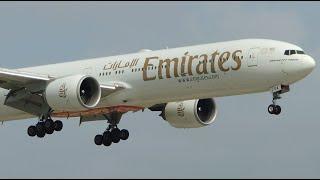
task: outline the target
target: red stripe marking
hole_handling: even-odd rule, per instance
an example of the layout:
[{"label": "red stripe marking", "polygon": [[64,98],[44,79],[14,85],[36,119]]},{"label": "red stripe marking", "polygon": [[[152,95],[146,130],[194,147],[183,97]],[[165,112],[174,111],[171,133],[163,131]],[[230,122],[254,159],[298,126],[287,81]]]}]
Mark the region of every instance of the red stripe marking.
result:
[{"label": "red stripe marking", "polygon": [[113,112],[121,112],[123,113],[131,111],[138,111],[144,109],[144,107],[132,106],[122,105],[118,105],[120,106],[115,106],[100,108],[91,109],[82,111],[62,112],[53,112],[51,115],[54,117],[74,117],[85,116],[96,115],[107,114]]}]

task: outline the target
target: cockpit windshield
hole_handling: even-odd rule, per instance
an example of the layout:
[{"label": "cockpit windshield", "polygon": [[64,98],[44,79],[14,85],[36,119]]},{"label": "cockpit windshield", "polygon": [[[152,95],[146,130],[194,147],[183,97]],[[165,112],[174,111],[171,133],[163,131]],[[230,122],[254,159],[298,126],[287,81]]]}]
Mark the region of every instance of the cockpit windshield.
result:
[{"label": "cockpit windshield", "polygon": [[305,54],[304,51],[298,50],[297,49],[297,54]]},{"label": "cockpit windshield", "polygon": [[284,55],[288,55],[299,54],[305,54],[304,51],[300,50],[285,50]]}]

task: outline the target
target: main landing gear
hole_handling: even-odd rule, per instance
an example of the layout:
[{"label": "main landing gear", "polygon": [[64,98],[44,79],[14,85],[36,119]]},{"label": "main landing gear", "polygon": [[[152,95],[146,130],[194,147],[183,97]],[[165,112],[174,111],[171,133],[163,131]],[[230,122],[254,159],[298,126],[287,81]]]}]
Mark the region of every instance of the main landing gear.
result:
[{"label": "main landing gear", "polygon": [[109,146],[113,143],[117,143],[121,140],[127,140],[129,136],[129,134],[128,130],[124,129],[120,130],[117,126],[117,125],[120,121],[121,117],[122,114],[118,113],[113,113],[109,115],[104,116],[107,118],[109,125],[108,127],[103,134],[99,134],[95,136],[94,140],[95,144],[99,146],[103,144],[105,146]]},{"label": "main landing gear", "polygon": [[120,130],[117,126],[109,125],[109,126],[106,130],[102,135],[100,134],[96,135],[94,139],[95,144],[98,145],[110,146],[113,143],[117,143],[121,140],[127,140],[129,136],[129,134],[128,130],[124,129]]},{"label": "main landing gear", "polygon": [[42,138],[47,134],[51,134],[55,131],[61,131],[63,127],[63,123],[59,120],[54,121],[50,118],[52,117],[49,117],[45,119],[47,120],[43,120],[46,118],[42,118],[36,125],[30,126],[28,128],[27,132],[30,137],[32,137],[36,136],[40,138]]},{"label": "main landing gear", "polygon": [[285,85],[280,85],[272,88],[272,93],[273,97],[272,104],[268,106],[268,112],[271,114],[279,115],[281,112],[281,106],[277,105],[276,101],[282,97],[279,95],[285,93],[289,91],[289,86]]}]

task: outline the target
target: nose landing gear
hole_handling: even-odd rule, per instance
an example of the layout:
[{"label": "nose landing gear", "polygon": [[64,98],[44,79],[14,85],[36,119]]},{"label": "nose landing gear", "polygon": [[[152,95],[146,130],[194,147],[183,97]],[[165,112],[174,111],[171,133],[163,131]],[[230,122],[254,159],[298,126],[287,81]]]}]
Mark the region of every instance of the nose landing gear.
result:
[{"label": "nose landing gear", "polygon": [[285,85],[278,85],[280,86],[276,86],[272,88],[272,93],[273,97],[272,104],[268,106],[268,112],[271,114],[279,115],[281,112],[281,106],[277,105],[276,101],[282,97],[279,95],[287,92],[289,92],[289,86]]}]

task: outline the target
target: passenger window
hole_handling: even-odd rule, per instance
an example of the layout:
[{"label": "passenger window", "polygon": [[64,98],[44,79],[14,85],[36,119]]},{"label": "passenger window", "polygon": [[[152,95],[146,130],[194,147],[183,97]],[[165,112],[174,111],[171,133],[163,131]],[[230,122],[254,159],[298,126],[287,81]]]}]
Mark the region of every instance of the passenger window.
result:
[{"label": "passenger window", "polygon": [[296,51],[294,50],[290,50],[290,55],[295,54],[296,54]]},{"label": "passenger window", "polygon": [[289,50],[285,50],[284,55],[289,55]]}]

